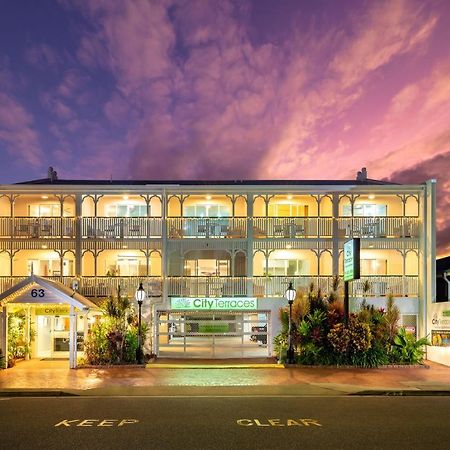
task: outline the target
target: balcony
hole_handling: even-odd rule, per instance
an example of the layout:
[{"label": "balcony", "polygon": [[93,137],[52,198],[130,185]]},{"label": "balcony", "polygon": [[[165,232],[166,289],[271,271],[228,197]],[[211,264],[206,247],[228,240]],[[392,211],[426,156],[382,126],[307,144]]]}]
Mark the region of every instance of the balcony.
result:
[{"label": "balcony", "polygon": [[81,219],[82,228],[82,238],[109,239],[133,239],[156,238],[160,238],[162,234],[162,219],[157,217],[86,217]]},{"label": "balcony", "polygon": [[379,216],[381,217],[342,217],[338,219],[338,236],[341,238],[349,237],[372,238],[415,238],[419,237],[420,221],[418,217],[404,217],[400,216],[394,217]]},{"label": "balcony", "polygon": [[11,218],[5,217],[0,217],[0,237],[5,238],[32,239],[65,238],[74,238],[76,234],[76,219],[72,217],[15,217]]},{"label": "balcony", "polygon": [[[166,277],[167,293],[170,296],[197,297],[220,297],[247,296],[247,285],[252,286],[254,297],[284,297],[288,284],[292,281],[296,289],[302,289],[305,293],[312,282],[315,288],[320,287],[323,293],[326,294],[331,291],[333,276],[256,276],[252,278],[242,277],[189,277]],[[79,285],[79,292],[83,295],[90,297],[106,297],[116,292],[120,286],[122,293],[132,297],[139,283],[143,282],[144,287],[151,296],[158,296],[162,294],[162,277],[124,277],[88,276],[81,278]],[[387,276],[365,276],[360,279],[350,283],[350,296],[357,297],[382,297],[391,293],[395,296],[407,297],[418,297],[418,276],[385,275]],[[21,276],[1,276],[0,281],[0,293],[27,277]],[[58,281],[70,286],[75,277],[47,277],[53,280]],[[365,281],[369,281],[369,290],[364,295],[362,286]]]},{"label": "balcony", "polygon": [[203,277],[187,276],[185,277],[168,277],[167,282],[168,296],[195,297],[220,297],[247,296],[247,277]]},{"label": "balcony", "polygon": [[181,217],[177,218],[167,218],[168,237],[171,239],[192,238],[246,238],[247,234],[247,218],[236,217],[208,218],[204,217],[200,218],[188,217]]},{"label": "balcony", "polygon": [[298,238],[331,237],[333,228],[333,219],[330,217],[254,217],[253,222],[254,238]]},{"label": "balcony", "polygon": [[[108,277],[104,276],[92,277],[82,277],[79,281],[79,293],[87,297],[106,297],[117,292],[119,286],[123,294],[128,296],[134,299],[134,294],[140,282],[142,282],[145,289],[150,296],[159,296],[162,292],[162,286],[161,277]],[[24,276],[0,276],[0,292],[3,292],[27,277]],[[70,277],[54,276],[44,278],[60,282],[69,287],[76,277]]]}]

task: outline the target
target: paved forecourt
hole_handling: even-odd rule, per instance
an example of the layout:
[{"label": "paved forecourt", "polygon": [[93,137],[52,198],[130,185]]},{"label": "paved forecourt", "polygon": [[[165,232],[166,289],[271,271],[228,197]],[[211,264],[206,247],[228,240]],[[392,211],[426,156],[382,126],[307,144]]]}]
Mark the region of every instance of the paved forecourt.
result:
[{"label": "paved forecourt", "polygon": [[162,396],[158,397],[77,397],[55,398],[0,398],[0,447],[7,449],[61,449],[124,449],[144,448],[171,449],[187,448],[204,449],[290,449],[294,448],[311,449],[321,448],[410,449],[448,448],[448,427],[446,419],[450,410],[450,397],[239,397],[225,396],[184,397]]}]

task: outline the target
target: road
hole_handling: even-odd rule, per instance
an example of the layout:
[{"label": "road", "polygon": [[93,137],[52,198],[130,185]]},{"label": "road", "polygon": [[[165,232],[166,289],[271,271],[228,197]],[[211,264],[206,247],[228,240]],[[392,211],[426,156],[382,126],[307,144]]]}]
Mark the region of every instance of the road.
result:
[{"label": "road", "polygon": [[450,410],[450,397],[362,397],[352,396],[330,397],[293,397],[173,396],[155,397],[96,397],[0,398],[0,449],[7,449],[256,449],[428,449],[450,448],[448,421]]}]

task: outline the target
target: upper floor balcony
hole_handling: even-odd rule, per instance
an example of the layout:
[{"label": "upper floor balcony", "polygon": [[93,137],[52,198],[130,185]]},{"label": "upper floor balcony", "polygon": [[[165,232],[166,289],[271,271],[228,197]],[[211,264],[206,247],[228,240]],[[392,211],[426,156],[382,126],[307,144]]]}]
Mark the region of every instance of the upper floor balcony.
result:
[{"label": "upper floor balcony", "polygon": [[133,239],[160,238],[162,235],[162,218],[158,217],[83,217],[81,220],[81,238],[112,239]]},{"label": "upper floor balcony", "polygon": [[[293,282],[295,288],[306,292],[311,284],[316,288],[320,288],[325,295],[332,290],[333,276],[309,276],[286,276],[222,277],[217,276],[203,277],[184,276],[180,277],[169,277],[165,279],[167,295],[172,296],[201,297],[222,297],[247,296],[251,290],[253,297],[284,297],[289,282]],[[163,289],[163,278],[156,276],[83,276],[79,281],[79,290],[82,295],[93,297],[106,297],[116,292],[120,288],[122,293],[132,297],[139,283],[143,282],[144,287],[149,294],[154,297],[162,295]],[[383,276],[372,275],[362,277],[351,284],[350,296],[359,297],[365,296],[372,297],[386,296],[391,292],[394,296],[409,297],[417,297],[419,291],[418,276],[389,275]],[[0,276],[0,293],[27,277],[22,276]],[[61,276],[47,277],[61,282],[70,287],[75,277]],[[369,291],[364,292],[363,287],[367,280]]]},{"label": "upper floor balcony", "polygon": [[0,217],[0,237],[5,238],[17,238],[21,239],[38,238],[74,238],[76,235],[76,219],[72,217]]}]

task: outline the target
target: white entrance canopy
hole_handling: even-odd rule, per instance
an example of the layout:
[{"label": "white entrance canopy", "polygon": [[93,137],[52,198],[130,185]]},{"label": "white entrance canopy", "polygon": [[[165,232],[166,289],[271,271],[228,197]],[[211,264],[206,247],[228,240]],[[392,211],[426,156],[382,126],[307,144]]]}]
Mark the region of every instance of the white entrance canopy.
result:
[{"label": "white entrance canopy", "polygon": [[4,292],[0,294],[0,308],[8,303],[19,303],[38,304],[49,303],[56,304],[60,303],[69,305],[81,310],[98,308],[95,304],[83,296],[72,289],[59,282],[43,278],[33,274],[27,278],[16,284]]},{"label": "white entrance canopy", "polygon": [[82,311],[85,315],[92,309],[99,309],[96,305],[88,299],[72,289],[59,282],[43,278],[33,274],[32,275],[13,286],[9,289],[0,294],[0,347],[5,355],[6,361],[8,361],[8,327],[7,304],[25,304],[29,305],[56,304],[64,304],[70,306],[70,325],[69,356],[70,368],[76,367],[77,353],[77,330],[76,326],[77,316],[77,311]]}]

